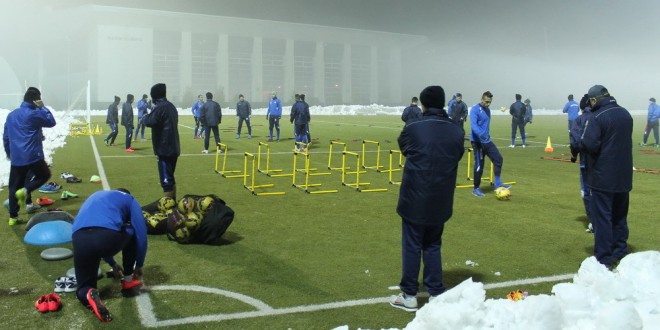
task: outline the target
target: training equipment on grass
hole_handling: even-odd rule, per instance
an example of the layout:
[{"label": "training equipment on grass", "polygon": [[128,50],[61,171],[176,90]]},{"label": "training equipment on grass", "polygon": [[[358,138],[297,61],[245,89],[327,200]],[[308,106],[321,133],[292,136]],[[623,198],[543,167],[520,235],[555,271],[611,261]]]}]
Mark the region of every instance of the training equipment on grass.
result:
[{"label": "training equipment on grass", "polygon": [[210,208],[212,207],[214,200],[211,196],[206,196],[201,198],[197,201],[197,209],[201,212],[205,212]]},{"label": "training equipment on grass", "polygon": [[[310,176],[329,175],[333,173],[329,172],[316,172],[316,168],[310,168],[310,154],[306,151],[304,151],[308,149],[304,147],[299,150],[294,151],[293,159],[292,186],[305,192],[310,194],[314,194],[335,193],[339,190],[315,190],[313,191],[308,188],[313,187],[319,187],[322,185],[319,183],[310,183],[309,180]],[[304,157],[304,168],[300,169],[297,168],[297,164],[299,155]],[[304,177],[304,183],[297,183],[297,172],[303,173]],[[305,145],[304,143],[297,142],[296,144]]]},{"label": "training equipment on grass", "polygon": [[[255,184],[256,164],[256,158],[254,154],[248,152],[244,152],[244,165],[243,186],[248,190],[255,196],[263,196],[284,195],[286,192],[257,192],[257,189],[260,189],[274,187],[274,184],[267,184],[257,185]],[[249,186],[248,184],[247,177],[251,175],[251,182]],[[251,165],[251,170],[248,174],[248,163],[252,164]]]},{"label": "training equipment on grass", "polygon": [[40,257],[45,260],[53,261],[56,260],[61,260],[69,258],[73,256],[73,252],[71,249],[65,248],[49,248],[47,249],[46,249],[40,253]]},{"label": "training equipment on grass", "polygon": [[54,220],[36,224],[28,231],[24,237],[24,242],[31,245],[44,246],[68,243],[72,242],[72,224],[69,222],[61,220]]},{"label": "training equipment on grass", "polygon": [[[341,177],[343,186],[349,187],[354,189],[358,192],[384,192],[388,190],[387,188],[367,189],[363,189],[362,186],[367,186],[371,184],[368,182],[360,182],[360,173],[366,173],[366,171],[361,171],[359,170],[361,162],[360,158],[360,154],[352,152],[346,151],[342,151],[342,175]],[[347,156],[356,158],[356,171],[348,171],[346,165],[346,158]],[[356,181],[353,183],[347,183],[346,181],[347,175],[355,174]]]},{"label": "training equipment on grass", "polygon": [[504,201],[508,201],[510,199],[511,195],[511,194],[510,190],[504,187],[499,187],[494,190],[495,196],[498,200]]},{"label": "training equipment on grass", "polygon": [[[402,181],[393,181],[393,172],[396,172],[401,171],[404,166],[404,158],[400,150],[389,150],[389,167],[387,170],[383,170],[380,172],[388,172],[388,182],[391,184],[400,185]],[[395,168],[393,160],[396,156],[398,153],[398,164]]]},{"label": "training equipment on grass", "polygon": [[30,219],[25,226],[25,230],[28,231],[34,226],[40,223],[51,221],[61,220],[66,222],[73,223],[74,217],[69,213],[65,211],[49,211],[43,212],[33,215]]},{"label": "training equipment on grass", "polygon": [[[365,169],[372,169],[378,171],[383,167],[380,163],[380,153],[381,147],[380,142],[376,141],[368,140],[364,140],[363,139],[362,144],[361,167]],[[377,147],[376,152],[376,161],[375,165],[366,165],[366,146],[369,145],[374,145],[374,143]]]},{"label": "training equipment on grass", "polygon": [[554,150],[552,146],[550,136],[548,136],[547,143],[545,148],[545,152],[548,153],[552,153]]},{"label": "training equipment on grass", "polygon": [[[268,143],[259,142],[257,156],[256,160],[257,162],[257,171],[265,174],[269,176],[288,176],[293,174],[276,174],[284,171],[281,169],[270,169],[270,147]],[[262,164],[261,159],[262,159],[262,149],[266,149],[266,155],[265,168],[262,168]]]},{"label": "training equipment on grass", "polygon": [[185,198],[181,198],[177,204],[178,206],[178,210],[183,214],[187,214],[194,211],[194,209],[196,206],[196,202],[193,198],[189,197],[183,197]]},{"label": "training equipment on grass", "polygon": [[[221,174],[225,178],[234,178],[243,177],[243,175],[231,174],[229,173],[240,173],[240,170],[228,170],[226,167],[226,163],[229,152],[229,149],[227,145],[222,143],[218,143],[216,148],[215,165],[215,169],[214,167],[215,172]],[[218,169],[220,156],[222,153],[222,167],[220,170]]]},{"label": "training equipment on grass", "polygon": [[193,212],[186,214],[186,218],[185,222],[186,228],[190,231],[194,231],[199,227],[202,217],[202,215],[198,213]]},{"label": "training equipment on grass", "polygon": [[177,204],[175,200],[170,197],[163,196],[165,197],[161,197],[158,201],[158,211],[164,213],[172,209],[177,206]]},{"label": "training equipment on grass", "polygon": [[332,165],[333,147],[336,146],[342,146],[342,151],[341,149],[340,153],[346,151],[347,151],[347,145],[346,143],[333,140],[331,140],[330,143],[329,147],[328,164],[328,169],[331,170],[342,171],[344,167],[333,167]]}]

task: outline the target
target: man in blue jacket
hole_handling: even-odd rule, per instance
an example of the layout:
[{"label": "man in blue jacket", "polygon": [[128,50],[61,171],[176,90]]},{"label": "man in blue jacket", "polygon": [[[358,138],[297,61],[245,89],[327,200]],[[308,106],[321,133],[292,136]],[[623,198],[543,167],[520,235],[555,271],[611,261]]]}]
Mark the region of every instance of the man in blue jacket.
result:
[{"label": "man in blue jacket", "polygon": [[305,146],[308,144],[307,135],[307,126],[310,120],[309,108],[307,104],[301,100],[300,96],[296,93],[296,101],[291,110],[290,117],[290,122],[294,123],[295,129],[295,136],[296,142],[296,147],[294,151],[300,150],[304,152],[307,151]]},{"label": "man in blue jacket", "polygon": [[568,131],[570,132],[573,127],[575,119],[578,117],[579,113],[579,106],[578,104],[575,100],[574,102],[574,98],[573,94],[569,94],[571,95],[568,95],[568,101],[565,105],[562,111],[563,113],[567,113],[568,115]]},{"label": "man in blue jacket", "polygon": [[178,127],[178,113],[176,107],[166,99],[166,85],[162,83],[158,83],[153,86],[150,93],[154,104],[153,110],[143,118],[144,124],[152,129],[152,142],[154,153],[158,158],[158,167],[160,183],[165,196],[176,200],[176,184],[174,175],[178,158],[180,154],[180,145]]},{"label": "man in blue jacket", "polygon": [[418,101],[418,97],[413,97],[411,100],[411,104],[403,110],[402,114],[401,119],[404,123],[407,123],[413,119],[422,117],[422,113],[421,109],[417,106]]},{"label": "man in blue jacket", "polygon": [[106,122],[110,127],[111,131],[108,136],[104,140],[106,146],[113,146],[116,138],[118,134],[118,124],[119,120],[118,109],[118,105],[121,99],[117,96],[114,96],[114,102],[109,105],[107,112]]},{"label": "man in blue jacket", "polygon": [[[116,190],[98,191],[89,196],[82,205],[73,223],[72,232],[73,256],[76,280],[78,285],[76,296],[82,304],[89,307],[102,322],[108,322],[112,320],[110,313],[101,300],[97,289],[98,269],[102,258],[110,265],[116,278],[121,279],[122,290],[138,289],[143,283],[139,279],[143,274],[142,269],[145,261],[147,249],[147,235],[146,224],[140,205],[127,190],[123,189]],[[122,251],[122,265],[118,264],[112,257]]]},{"label": "man in blue jacket", "polygon": [[[42,128],[56,126],[56,121],[51,112],[45,107],[41,97],[41,92],[36,88],[30,87],[26,92],[20,107],[9,113],[4,124],[3,143],[7,158],[9,158],[11,164],[8,184],[9,190],[9,209],[10,217],[7,223],[12,226],[23,221],[17,218],[21,206],[26,208],[26,201],[31,192],[39,188],[50,179],[51,173],[45,160],[42,142],[44,138]],[[26,180],[29,172],[33,180]]]},{"label": "man in blue jacket", "polygon": [[481,179],[485,165],[485,157],[488,156],[494,166],[495,188],[503,187],[510,188],[510,185],[503,184],[500,177],[503,163],[503,159],[497,147],[493,142],[489,133],[491,114],[489,107],[492,102],[493,95],[489,90],[483,93],[480,103],[475,104],[470,110],[471,132],[470,139],[474,154],[474,182],[473,195],[477,197],[484,197],[485,195],[480,188]]},{"label": "man in blue jacket", "polygon": [[659,136],[658,128],[659,128],[660,111],[660,107],[656,103],[656,99],[652,97],[649,100],[650,103],[648,109],[647,120],[647,124],[644,133],[643,137],[643,141],[639,146],[646,146],[650,132],[652,131],[655,139],[655,147],[660,147]]},{"label": "man in blue jacket", "polygon": [[277,98],[277,94],[273,90],[271,101],[270,99],[266,117],[269,122],[269,138],[268,142],[273,142],[273,128],[275,127],[277,133],[276,138],[278,139],[275,141],[279,142],[280,138],[280,128],[279,121],[282,114],[282,110],[281,101]]},{"label": "man in blue jacket", "polygon": [[515,101],[510,107],[509,112],[512,117],[511,128],[511,143],[510,147],[515,148],[516,131],[519,130],[521,135],[522,145],[523,149],[526,147],[525,126],[526,106],[521,101],[522,96],[519,94],[515,94]]},{"label": "man in blue jacket", "polygon": [[205,128],[204,145],[204,149],[201,153],[208,153],[209,143],[210,137],[210,133],[213,132],[215,140],[215,145],[221,142],[218,125],[221,123],[222,115],[221,108],[219,104],[213,100],[213,96],[211,92],[206,92],[206,101],[200,110],[200,120],[202,124]]},{"label": "man in blue jacket", "polygon": [[126,102],[122,106],[122,115],[121,124],[125,127],[126,131],[126,140],[125,138],[126,147],[125,152],[132,152],[136,151],[131,147],[132,136],[133,132],[134,118],[132,104],[134,100],[134,96],[128,93]]},{"label": "man in blue jacket", "polygon": [[444,90],[439,86],[429,86],[420,93],[423,113],[422,117],[408,122],[404,127],[398,139],[400,150],[406,158],[397,208],[397,213],[402,217],[402,274],[399,286],[403,293],[392,297],[389,302],[392,306],[411,312],[417,310],[418,304],[416,298],[419,287],[418,279],[422,257],[424,265],[423,282],[432,300],[446,290],[443,281],[441,251],[442,236],[445,222],[449,220],[453,212],[453,204],[458,165],[464,153],[464,130],[450,119],[443,107],[445,100]]},{"label": "man in blue jacket", "polygon": [[584,151],[586,158],[585,185],[591,190],[590,211],[591,221],[593,225],[595,242],[594,255],[599,262],[611,269],[621,259],[628,253],[627,241],[629,236],[627,217],[629,206],[629,193],[632,189],[632,142],[633,120],[629,112],[618,104],[603,85],[595,85],[588,90],[588,96],[591,107],[591,112],[586,118],[580,144],[581,151]]},{"label": "man in blue jacket", "polygon": [[147,114],[150,107],[150,103],[148,102],[148,98],[147,94],[143,94],[142,98],[136,105],[138,112],[138,120],[136,128],[134,135],[134,141],[137,141],[138,135],[141,131],[141,141],[146,141],[144,133],[145,131],[145,126],[142,120],[143,116]]},{"label": "man in blue jacket", "polygon": [[[203,125],[201,125],[200,116],[200,112],[201,108],[204,104],[204,99],[202,95],[200,95],[202,94],[198,95],[198,100],[192,105],[191,110],[195,120],[195,122],[194,139],[198,139],[202,138],[202,134],[204,133],[205,129]],[[199,129],[199,133],[198,135],[198,131]]]}]

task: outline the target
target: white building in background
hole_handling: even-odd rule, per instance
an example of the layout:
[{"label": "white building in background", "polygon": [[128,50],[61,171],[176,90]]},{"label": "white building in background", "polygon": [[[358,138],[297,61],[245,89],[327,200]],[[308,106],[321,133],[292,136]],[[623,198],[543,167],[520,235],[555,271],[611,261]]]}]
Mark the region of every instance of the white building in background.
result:
[{"label": "white building in background", "polygon": [[102,108],[111,103],[114,95],[120,96],[123,101],[129,92],[139,99],[157,81],[168,85],[168,98],[178,106],[188,107],[198,95],[210,91],[218,102],[234,103],[240,93],[254,104],[265,103],[274,90],[284,102],[292,102],[294,93],[305,93],[310,104],[400,104],[407,102],[408,96],[401,96],[403,80],[402,53],[425,42],[427,37],[364,30],[198,14],[94,5],[50,8],[43,22],[48,37],[43,49],[27,58],[37,65],[22,65],[18,62],[27,60],[24,56],[9,56],[8,62],[20,72],[14,72],[20,85],[37,85],[62,107],[80,108],[85,104],[82,90],[90,79],[93,108]]}]

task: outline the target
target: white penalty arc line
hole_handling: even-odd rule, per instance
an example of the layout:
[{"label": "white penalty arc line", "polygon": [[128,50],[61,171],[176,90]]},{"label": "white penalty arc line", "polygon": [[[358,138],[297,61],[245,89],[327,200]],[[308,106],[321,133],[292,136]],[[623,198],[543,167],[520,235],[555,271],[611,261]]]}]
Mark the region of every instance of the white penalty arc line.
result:
[{"label": "white penalty arc line", "polygon": [[[313,305],[308,305],[280,308],[274,308],[260,300],[242,294],[220,289],[197,286],[175,285],[171,286],[161,285],[148,288],[148,291],[179,291],[198,292],[216,294],[235,299],[252,306],[258,310],[254,311],[225,314],[217,314],[186,317],[177,319],[161,320],[157,319],[149,296],[146,292],[136,298],[139,316],[144,327],[159,327],[190,324],[194,323],[211,322],[269,316],[334,309],[385,303],[389,301],[390,297],[369,298]],[[563,274],[561,275],[516,280],[484,285],[484,289],[489,289],[552,282],[557,282],[574,278],[575,274]],[[390,286],[389,290],[399,290],[398,286]]]}]

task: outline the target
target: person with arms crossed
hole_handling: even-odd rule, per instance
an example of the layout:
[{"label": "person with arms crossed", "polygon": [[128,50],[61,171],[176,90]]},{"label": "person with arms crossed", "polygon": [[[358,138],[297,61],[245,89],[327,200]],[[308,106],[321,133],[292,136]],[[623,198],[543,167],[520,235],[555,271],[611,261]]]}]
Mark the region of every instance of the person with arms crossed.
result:
[{"label": "person with arms crossed", "polygon": [[417,310],[418,304],[416,296],[419,290],[418,279],[421,261],[424,263],[423,282],[432,300],[446,290],[443,283],[441,247],[444,224],[451,218],[453,211],[453,204],[458,165],[464,153],[464,130],[449,118],[443,107],[445,99],[444,90],[439,86],[429,86],[420,93],[423,113],[422,117],[405,125],[398,139],[400,150],[406,158],[406,166],[404,167],[397,208],[397,213],[402,217],[402,274],[399,286],[402,293],[391,297],[389,302],[391,306],[412,312]]},{"label": "person with arms crossed", "polygon": [[236,139],[240,138],[243,123],[244,121],[247,127],[248,131],[247,139],[251,139],[251,125],[250,120],[252,112],[251,106],[249,102],[245,100],[243,95],[241,93],[239,96],[239,101],[236,106],[237,117],[238,121],[238,126],[237,130]]},{"label": "person with arms crossed", "polygon": [[178,158],[180,155],[180,145],[178,127],[178,113],[176,107],[166,99],[166,85],[162,83],[157,83],[151,89],[151,97],[154,103],[154,107],[152,111],[143,118],[144,124],[152,129],[152,144],[154,152],[158,159],[157,161],[160,183],[165,196],[176,200],[176,183],[174,175]]},{"label": "person with arms crossed", "polygon": [[[73,255],[75,274],[78,287],[76,291],[77,298],[84,306],[88,306],[102,322],[108,322],[112,320],[111,314],[102,302],[97,288],[98,270],[102,258],[112,267],[114,277],[121,280],[122,291],[137,289],[143,284],[139,279],[143,274],[142,270],[145,260],[147,249],[147,235],[146,224],[140,205],[126,189],[121,188],[116,190],[104,190],[95,192],[84,201],[73,223],[72,232]],[[113,256],[122,251],[122,266],[115,261]]]}]

